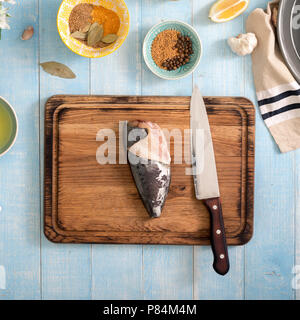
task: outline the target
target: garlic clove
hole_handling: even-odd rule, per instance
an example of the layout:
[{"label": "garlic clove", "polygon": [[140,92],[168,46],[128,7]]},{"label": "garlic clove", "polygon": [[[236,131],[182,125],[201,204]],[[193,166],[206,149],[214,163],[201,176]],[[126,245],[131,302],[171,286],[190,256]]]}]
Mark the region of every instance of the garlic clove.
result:
[{"label": "garlic clove", "polygon": [[227,40],[228,44],[233,52],[237,54],[237,55],[244,56],[252,53],[255,48],[256,47],[258,42],[256,37],[254,33],[249,33],[245,34],[240,34],[236,37],[232,37]]},{"label": "garlic clove", "polygon": [[24,31],[21,38],[23,40],[28,40],[32,38],[34,33],[34,28],[32,26],[28,26]]}]

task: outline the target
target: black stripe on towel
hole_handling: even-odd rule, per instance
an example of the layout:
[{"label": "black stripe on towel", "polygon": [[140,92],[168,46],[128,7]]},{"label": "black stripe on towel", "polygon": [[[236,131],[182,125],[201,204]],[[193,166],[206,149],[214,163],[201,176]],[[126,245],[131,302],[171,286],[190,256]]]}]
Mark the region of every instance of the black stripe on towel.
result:
[{"label": "black stripe on towel", "polygon": [[276,96],[269,98],[268,98],[261,100],[258,101],[258,105],[260,106],[269,104],[274,103],[288,97],[293,96],[299,96],[300,94],[300,89],[296,90],[292,90],[284,92]]},{"label": "black stripe on towel", "polygon": [[265,120],[276,115],[292,110],[296,109],[300,109],[300,103],[296,103],[298,104],[292,104],[281,108],[277,110],[266,113],[262,115],[263,120]]}]

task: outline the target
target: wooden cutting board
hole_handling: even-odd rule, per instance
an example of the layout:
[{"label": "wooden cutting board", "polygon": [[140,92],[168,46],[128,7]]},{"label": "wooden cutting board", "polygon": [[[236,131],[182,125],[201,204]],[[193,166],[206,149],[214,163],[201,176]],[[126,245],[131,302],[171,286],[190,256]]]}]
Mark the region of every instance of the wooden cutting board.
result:
[{"label": "wooden cutting board", "polygon": [[[100,129],[112,129],[116,134],[116,160],[119,155],[119,121],[139,119],[158,123],[161,128],[171,130],[176,128],[183,134],[185,129],[189,129],[189,109],[190,97],[84,96],[61,96],[51,97],[46,104],[45,123],[45,156],[44,229],[46,237],[53,242],[74,243],[170,244],[203,245],[209,244],[209,233],[210,227],[209,214],[203,203],[195,198],[193,179],[191,175],[186,175],[186,169],[191,167],[184,160],[182,164],[172,164],[172,182],[166,203],[161,217],[157,219],[150,219],[137,192],[128,164],[99,164],[96,158],[97,149],[107,141],[97,141],[96,136]],[[251,102],[245,98],[221,97],[205,97],[214,144],[228,245],[241,245],[250,240],[253,232],[254,151],[255,110]],[[189,138],[182,139],[185,149],[190,156]],[[170,150],[173,161],[174,140],[170,139]]]}]

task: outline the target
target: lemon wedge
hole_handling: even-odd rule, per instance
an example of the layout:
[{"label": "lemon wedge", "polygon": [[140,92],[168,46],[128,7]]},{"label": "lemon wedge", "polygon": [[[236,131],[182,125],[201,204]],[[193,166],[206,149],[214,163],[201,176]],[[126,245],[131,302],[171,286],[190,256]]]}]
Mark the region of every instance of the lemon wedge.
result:
[{"label": "lemon wedge", "polygon": [[247,8],[249,4],[250,0],[218,0],[218,1],[214,3],[210,10],[209,14],[209,18],[213,21],[219,23],[229,21],[235,18],[244,12]]}]

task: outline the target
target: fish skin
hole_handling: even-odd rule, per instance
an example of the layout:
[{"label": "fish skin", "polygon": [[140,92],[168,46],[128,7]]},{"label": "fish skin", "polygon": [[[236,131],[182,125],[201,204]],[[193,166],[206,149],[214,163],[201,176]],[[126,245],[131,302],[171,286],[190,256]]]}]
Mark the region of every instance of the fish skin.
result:
[{"label": "fish skin", "polygon": [[[145,207],[148,213],[151,218],[156,218],[160,216],[168,194],[171,180],[171,171],[170,162],[168,157],[164,157],[164,161],[157,161],[157,155],[155,158],[150,152],[148,158],[141,158],[130,151],[130,148],[140,141],[146,139],[152,129],[160,130],[163,136],[163,133],[158,125],[142,121],[135,121],[127,124],[127,136],[128,158],[132,174],[138,191]],[[137,130],[139,139],[136,141],[129,141],[128,136],[133,129]],[[162,145],[164,148],[168,145],[163,141]],[[169,156],[169,152],[167,149],[167,153]],[[163,139],[165,139],[164,135]]]}]

